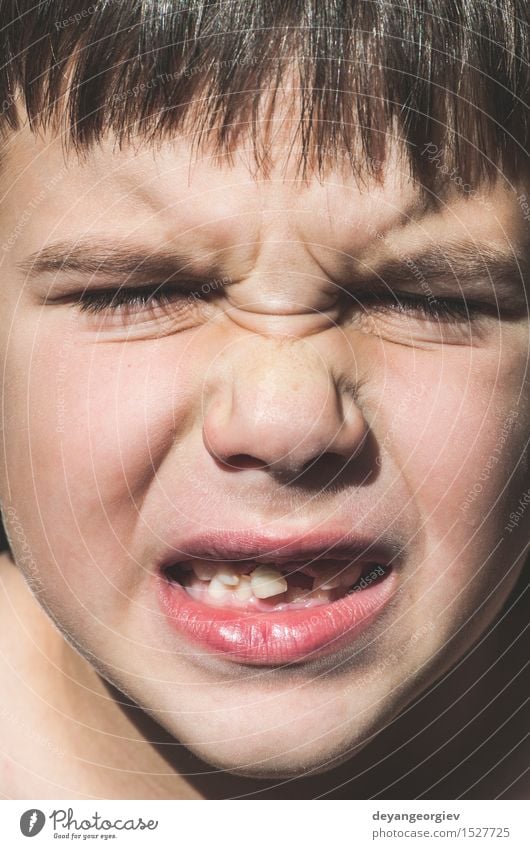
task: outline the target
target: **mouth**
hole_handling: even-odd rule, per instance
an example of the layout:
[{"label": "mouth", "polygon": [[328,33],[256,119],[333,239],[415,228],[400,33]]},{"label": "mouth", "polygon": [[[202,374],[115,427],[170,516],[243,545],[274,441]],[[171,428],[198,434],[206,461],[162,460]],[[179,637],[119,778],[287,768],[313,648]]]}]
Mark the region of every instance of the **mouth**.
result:
[{"label": "mouth", "polygon": [[394,594],[395,578],[390,552],[360,546],[340,548],[328,545],[303,549],[295,544],[269,545],[269,552],[263,553],[264,546],[255,545],[252,557],[252,542],[247,537],[243,546],[232,538],[229,545],[204,546],[190,553],[197,555],[164,564],[159,573],[161,602],[172,626],[194,645],[233,662],[254,665],[278,665],[303,662],[338,651],[358,637],[374,620]]}]

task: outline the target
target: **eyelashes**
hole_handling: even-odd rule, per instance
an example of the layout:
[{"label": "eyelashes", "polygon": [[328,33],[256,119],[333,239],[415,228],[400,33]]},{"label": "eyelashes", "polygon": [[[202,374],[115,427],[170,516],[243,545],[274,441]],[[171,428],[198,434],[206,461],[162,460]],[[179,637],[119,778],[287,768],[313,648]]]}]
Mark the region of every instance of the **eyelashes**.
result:
[{"label": "eyelashes", "polygon": [[182,305],[193,305],[196,301],[205,298],[199,291],[159,285],[152,286],[96,291],[89,291],[85,290],[75,303],[82,312],[96,314],[107,311],[132,313],[169,306],[181,302]]},{"label": "eyelashes", "polygon": [[[129,288],[123,287],[112,289],[95,291],[85,290],[74,303],[84,313],[103,315],[108,314],[129,318],[149,312],[155,314],[161,311],[168,313],[172,311],[192,308],[198,302],[203,302],[208,299],[200,290],[159,284],[142,287]],[[379,313],[389,312],[411,318],[447,323],[469,322],[478,316],[490,311],[485,305],[462,298],[426,296],[389,291],[382,293],[344,293],[348,309],[367,314],[372,311]]]},{"label": "eyelashes", "polygon": [[485,305],[463,298],[424,296],[408,293],[390,292],[382,294],[368,294],[355,299],[359,308],[367,311],[371,309],[377,312],[391,312],[432,321],[457,323],[468,322],[489,311]]}]

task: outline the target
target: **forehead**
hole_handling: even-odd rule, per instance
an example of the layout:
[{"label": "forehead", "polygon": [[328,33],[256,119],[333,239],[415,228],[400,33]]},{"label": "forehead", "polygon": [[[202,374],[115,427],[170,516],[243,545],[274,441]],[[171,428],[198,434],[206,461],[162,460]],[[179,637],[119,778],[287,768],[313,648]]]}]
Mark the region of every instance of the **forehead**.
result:
[{"label": "forehead", "polygon": [[451,183],[440,196],[424,191],[411,176],[406,156],[396,143],[390,148],[386,162],[356,173],[345,156],[329,156],[326,171],[300,177],[296,152],[289,137],[280,134],[271,151],[271,164],[266,172],[256,168],[252,150],[243,144],[228,158],[206,150],[198,152],[190,139],[182,136],[151,146],[145,143],[118,147],[111,137],[80,155],[66,150],[59,136],[37,136],[26,129],[13,136],[3,154],[1,221],[12,223],[13,214],[26,217],[24,240],[43,243],[61,238],[79,239],[88,229],[153,243],[153,248],[177,238],[187,238],[197,251],[210,252],[229,244],[249,245],[260,241],[264,234],[285,244],[299,240],[337,250],[363,250],[380,236],[391,242],[397,233],[401,243],[412,247],[423,239],[442,240],[456,237],[507,243],[525,238],[525,223],[516,193],[499,180],[495,185],[483,185],[463,192]]}]

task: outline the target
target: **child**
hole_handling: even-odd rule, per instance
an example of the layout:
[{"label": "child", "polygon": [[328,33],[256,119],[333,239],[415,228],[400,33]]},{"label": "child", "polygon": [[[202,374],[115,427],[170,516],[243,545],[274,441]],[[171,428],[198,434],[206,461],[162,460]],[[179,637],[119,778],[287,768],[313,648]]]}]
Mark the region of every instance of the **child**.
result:
[{"label": "child", "polygon": [[0,2],[3,23],[1,203],[2,511],[9,546],[1,562],[2,795],[8,798],[370,798],[524,798],[528,793],[524,716],[524,564],[529,542],[528,247],[528,6],[519,0],[392,5],[382,0],[180,3],[56,0],[39,4]]}]

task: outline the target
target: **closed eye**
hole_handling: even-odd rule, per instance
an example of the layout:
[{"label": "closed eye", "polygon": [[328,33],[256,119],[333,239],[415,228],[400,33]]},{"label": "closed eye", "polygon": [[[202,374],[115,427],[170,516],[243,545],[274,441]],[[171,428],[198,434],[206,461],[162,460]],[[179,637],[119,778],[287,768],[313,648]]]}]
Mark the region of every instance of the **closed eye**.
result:
[{"label": "closed eye", "polygon": [[[204,300],[213,291],[207,283],[192,289],[181,286],[159,284],[132,288],[121,287],[113,289],[92,291],[86,289],[75,302],[83,312],[98,313],[108,310],[119,310],[126,306],[128,312],[172,304],[179,301],[192,304],[198,300]],[[462,298],[435,297],[388,291],[383,293],[359,293],[353,296],[349,295],[350,302],[365,309],[390,310],[443,321],[458,320],[469,320],[478,314],[496,311],[490,306]]]},{"label": "closed eye", "polygon": [[355,309],[360,310],[382,312],[390,311],[420,319],[443,322],[468,322],[480,316],[487,314],[494,315],[499,313],[494,306],[462,298],[448,297],[422,296],[410,293],[394,292],[390,291],[375,293],[359,293],[350,297]]},{"label": "closed eye", "polygon": [[142,287],[110,289],[106,290],[86,290],[79,296],[75,302],[80,311],[95,314],[111,311],[129,314],[155,308],[178,304],[191,306],[198,300],[204,299],[208,293],[208,285],[191,289],[180,286],[159,284]]}]

